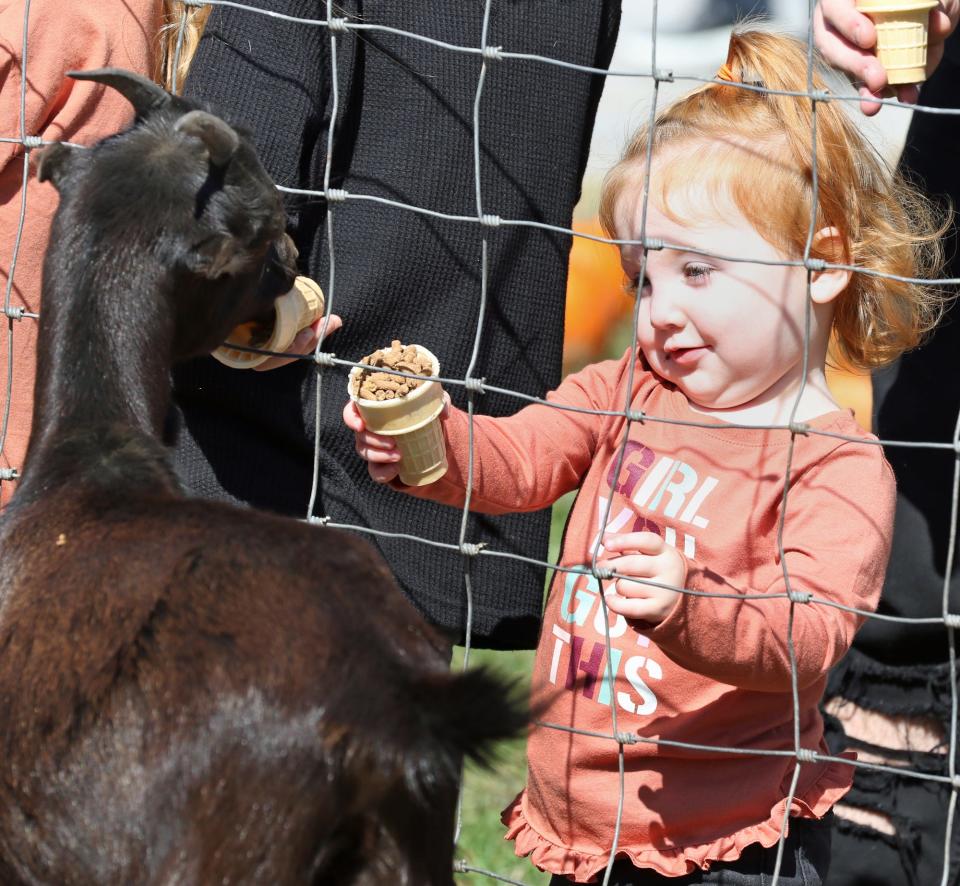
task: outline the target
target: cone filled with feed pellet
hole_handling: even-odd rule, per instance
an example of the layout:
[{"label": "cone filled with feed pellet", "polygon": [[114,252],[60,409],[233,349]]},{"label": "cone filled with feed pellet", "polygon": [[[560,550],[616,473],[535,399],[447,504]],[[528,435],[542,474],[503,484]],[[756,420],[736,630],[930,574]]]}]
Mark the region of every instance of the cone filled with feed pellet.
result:
[{"label": "cone filled with feed pellet", "polygon": [[309,278],[300,276],[295,279],[293,289],[275,300],[273,311],[267,318],[250,321],[234,328],[228,337],[227,342],[212,353],[218,361],[232,368],[251,369],[270,359],[270,355],[239,350],[235,345],[283,353],[288,349],[299,332],[312,324],[323,315],[325,308],[324,294],[318,284]]},{"label": "cone filled with feed pellet", "polygon": [[[405,485],[416,486],[427,485],[442,477],[447,470],[445,444],[439,419],[443,406],[443,390],[439,379],[439,362],[429,350],[419,345],[404,345],[395,340],[390,347],[375,352],[362,360],[365,365],[351,370],[348,386],[349,397],[356,403],[367,429],[375,433],[394,437],[402,457],[399,463],[399,478]],[[390,369],[431,378],[412,379],[385,371]]]},{"label": "cone filled with feed pellet", "polygon": [[893,85],[920,83],[926,79],[928,24],[930,11],[938,5],[936,0],[857,0],[856,9],[868,16],[874,23],[877,35],[876,54],[887,73],[888,84]]}]

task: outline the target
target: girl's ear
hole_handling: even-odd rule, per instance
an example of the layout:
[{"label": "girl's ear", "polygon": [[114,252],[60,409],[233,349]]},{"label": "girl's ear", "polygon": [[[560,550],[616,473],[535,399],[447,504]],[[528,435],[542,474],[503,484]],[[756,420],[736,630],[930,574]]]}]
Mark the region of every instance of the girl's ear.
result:
[{"label": "girl's ear", "polygon": [[[810,292],[812,300],[818,304],[829,304],[847,288],[851,278],[851,271],[842,269],[828,268],[813,272],[811,277]],[[825,258],[828,263],[842,263],[846,254],[844,238],[838,228],[829,227],[818,230],[812,240],[811,251]]]}]

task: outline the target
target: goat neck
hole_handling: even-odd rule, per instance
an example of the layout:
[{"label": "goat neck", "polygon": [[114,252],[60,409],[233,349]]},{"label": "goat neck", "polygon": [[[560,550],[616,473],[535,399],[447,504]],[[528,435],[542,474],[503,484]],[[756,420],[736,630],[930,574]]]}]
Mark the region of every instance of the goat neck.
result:
[{"label": "goat neck", "polygon": [[171,487],[172,474],[166,466],[160,438],[170,396],[169,371],[174,330],[171,302],[175,282],[149,254],[152,245],[139,242],[133,231],[126,237],[102,237],[103,232],[72,224],[70,212],[59,214],[44,267],[43,312],[38,341],[38,366],[30,450],[21,493],[28,493],[34,479],[49,487],[79,473],[101,472],[103,481],[125,460],[123,455],[137,452],[138,481],[145,481],[143,456],[157,449],[155,457],[149,459],[156,481],[165,488]]},{"label": "goat neck", "polygon": [[169,369],[173,362],[211,352],[236,324],[270,312],[275,298],[293,285],[296,251],[285,231],[285,215],[278,193],[250,147],[222,120],[181,103],[162,106],[124,132],[85,150],[55,144],[41,158],[37,176],[56,185],[61,197],[45,259],[34,419],[19,499],[29,499],[39,491],[81,481],[87,487],[115,487],[120,495],[131,488],[171,491],[176,487],[160,440],[170,397]]}]

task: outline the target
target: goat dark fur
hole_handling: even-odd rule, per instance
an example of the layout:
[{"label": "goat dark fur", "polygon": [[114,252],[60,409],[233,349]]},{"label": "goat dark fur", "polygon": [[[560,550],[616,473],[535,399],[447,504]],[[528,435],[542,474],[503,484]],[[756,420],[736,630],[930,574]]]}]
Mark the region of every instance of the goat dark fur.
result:
[{"label": "goat dark fur", "polygon": [[54,145],[43,154],[38,175],[56,185],[61,196],[45,263],[35,413],[30,449],[19,491],[0,521],[0,884],[209,884],[214,883],[451,884],[456,785],[463,755],[484,758],[493,740],[516,733],[524,719],[498,681],[483,673],[450,674],[443,643],[402,594],[374,547],[357,535],[182,495],[161,442],[172,361],[212,351],[235,325],[264,314],[293,281],[296,258],[278,195],[246,139],[216,117],[130,73],[105,70],[76,75],[101,81],[125,93],[138,112],[133,127],[86,150]]}]

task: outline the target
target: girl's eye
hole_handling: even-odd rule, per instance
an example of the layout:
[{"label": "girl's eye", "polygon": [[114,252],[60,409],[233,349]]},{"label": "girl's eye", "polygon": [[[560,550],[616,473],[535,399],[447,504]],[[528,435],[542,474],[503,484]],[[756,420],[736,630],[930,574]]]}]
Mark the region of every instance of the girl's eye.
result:
[{"label": "girl's eye", "polygon": [[709,278],[713,269],[708,266],[700,264],[689,264],[683,267],[683,271],[685,278],[694,282],[706,282]]}]

